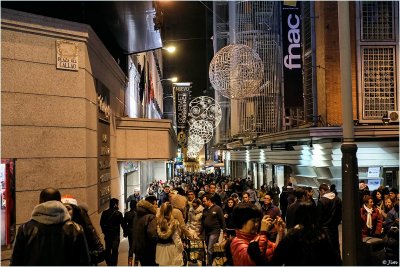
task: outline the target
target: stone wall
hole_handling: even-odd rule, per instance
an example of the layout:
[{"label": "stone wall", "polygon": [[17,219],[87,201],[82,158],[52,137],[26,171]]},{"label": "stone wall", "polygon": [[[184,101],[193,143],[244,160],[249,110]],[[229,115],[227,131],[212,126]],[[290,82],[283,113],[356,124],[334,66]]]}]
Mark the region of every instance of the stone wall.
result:
[{"label": "stone wall", "polygon": [[[109,89],[111,113],[110,128],[111,163],[111,196],[119,198],[122,194],[116,156],[115,158],[116,136],[115,116],[122,116],[124,108],[124,92],[127,78],[90,26],[6,9],[2,9],[1,54],[1,111],[2,115],[1,126],[1,158],[16,158],[16,220],[17,226],[29,219],[34,206],[38,204],[39,194],[42,189],[50,186],[59,188],[62,194],[72,194],[80,202],[86,202],[93,220],[98,228],[99,216],[98,210],[97,131],[97,104],[96,79]],[[78,71],[56,69],[56,41],[67,41],[76,44],[78,48]]]}]

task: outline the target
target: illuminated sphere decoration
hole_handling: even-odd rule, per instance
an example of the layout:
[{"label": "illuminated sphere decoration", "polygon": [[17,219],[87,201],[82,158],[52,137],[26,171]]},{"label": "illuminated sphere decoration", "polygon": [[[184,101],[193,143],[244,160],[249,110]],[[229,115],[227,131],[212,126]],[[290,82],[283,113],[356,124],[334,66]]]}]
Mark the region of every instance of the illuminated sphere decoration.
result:
[{"label": "illuminated sphere decoration", "polygon": [[192,135],[194,136],[189,136],[188,143],[188,149],[190,149],[194,151],[200,151],[202,148],[204,144],[204,141],[200,136],[196,135]]},{"label": "illuminated sphere decoration", "polygon": [[189,110],[188,115],[189,119],[188,121],[189,125],[193,125],[194,122],[198,120],[205,120],[211,123],[213,128],[217,127],[221,120],[222,115],[222,111],[220,105],[213,98],[205,96],[201,96],[193,99],[189,104]]},{"label": "illuminated sphere decoration", "polygon": [[248,46],[240,44],[232,44],[224,47],[215,54],[209,66],[209,73],[210,81],[214,89],[224,96],[231,99],[242,99],[248,97],[257,93],[264,77],[264,68],[263,63],[259,55]]},{"label": "illuminated sphere decoration", "polygon": [[204,120],[197,120],[199,121],[194,121],[194,123],[190,126],[189,131],[189,136],[193,136],[192,137],[196,135],[200,137],[203,141],[205,143],[209,142],[212,139],[213,135],[213,128],[212,124],[208,121]]}]

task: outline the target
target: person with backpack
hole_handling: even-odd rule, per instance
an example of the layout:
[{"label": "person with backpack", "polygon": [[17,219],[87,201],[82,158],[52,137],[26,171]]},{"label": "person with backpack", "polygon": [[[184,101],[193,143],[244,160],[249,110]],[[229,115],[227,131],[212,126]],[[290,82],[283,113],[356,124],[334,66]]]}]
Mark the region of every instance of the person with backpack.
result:
[{"label": "person with backpack", "polygon": [[124,226],[125,224],[124,233],[124,237],[128,237],[129,248],[128,255],[128,266],[132,266],[133,258],[133,223],[135,218],[137,214],[136,208],[137,204],[137,200],[131,200],[129,204],[130,206],[130,210],[124,214]]}]

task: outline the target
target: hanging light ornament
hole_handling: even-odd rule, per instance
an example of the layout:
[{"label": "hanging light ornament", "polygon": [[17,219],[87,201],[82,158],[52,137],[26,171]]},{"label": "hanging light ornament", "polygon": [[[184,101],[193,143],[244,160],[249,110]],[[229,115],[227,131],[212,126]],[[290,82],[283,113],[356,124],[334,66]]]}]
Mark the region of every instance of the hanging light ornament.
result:
[{"label": "hanging light ornament", "polygon": [[188,151],[187,153],[187,157],[190,158],[194,159],[198,157],[199,153],[197,152],[192,151]]},{"label": "hanging light ornament", "polygon": [[194,136],[189,136],[188,143],[188,149],[190,149],[194,151],[200,151],[202,148],[204,144],[204,141],[200,136],[196,135],[192,135]]},{"label": "hanging light ornament", "polygon": [[188,115],[189,119],[188,121],[189,125],[193,125],[195,121],[204,120],[210,122],[214,129],[217,127],[221,120],[222,115],[222,111],[220,105],[213,98],[205,96],[201,96],[193,99],[189,104],[189,110]]},{"label": "hanging light ornament", "polygon": [[238,44],[232,44],[224,47],[215,54],[210,64],[209,73],[210,81],[215,90],[224,96],[231,99],[240,99],[248,97],[255,94],[259,89],[264,76],[264,70],[263,63],[259,55],[246,45]]},{"label": "hanging light ornament", "polygon": [[203,141],[203,144],[208,142],[212,139],[213,135],[213,127],[211,123],[205,120],[197,120],[199,121],[194,121],[194,123],[190,126],[189,131],[189,136],[192,136],[192,138],[196,138],[198,141],[198,138],[193,136],[198,135]]}]

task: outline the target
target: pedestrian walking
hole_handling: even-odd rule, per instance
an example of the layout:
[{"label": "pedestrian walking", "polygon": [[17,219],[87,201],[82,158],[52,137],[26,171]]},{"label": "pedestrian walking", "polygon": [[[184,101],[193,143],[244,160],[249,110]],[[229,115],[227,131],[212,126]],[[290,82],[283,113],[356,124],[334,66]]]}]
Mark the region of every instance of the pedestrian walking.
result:
[{"label": "pedestrian walking", "polygon": [[124,237],[128,237],[129,248],[128,255],[128,266],[132,266],[133,260],[133,238],[134,240],[133,231],[133,227],[134,219],[136,218],[137,212],[136,210],[137,204],[136,200],[131,200],[130,203],[130,210],[124,214],[124,226],[125,224],[124,231]]},{"label": "pedestrian walking", "polygon": [[41,191],[39,201],[39,205],[35,206],[30,220],[19,227],[10,263],[11,266],[41,266],[45,265],[56,266],[68,266],[77,265],[84,266],[90,264],[90,258],[86,240],[81,226],[72,221],[67,209],[61,202],[61,195],[58,189],[52,188],[47,188]]},{"label": "pedestrian walking", "polygon": [[104,247],[97,232],[94,227],[87,212],[88,208],[85,204],[78,206],[77,200],[71,195],[66,195],[61,198],[61,201],[67,209],[73,221],[77,223],[82,226],[86,239],[88,245],[89,253],[91,261],[91,265],[96,265],[101,262],[105,260],[105,252]]},{"label": "pedestrian walking", "polygon": [[119,209],[119,200],[115,198],[111,198],[109,204],[109,209],[102,212],[100,220],[100,224],[102,231],[104,235],[105,245],[105,259],[108,266],[117,266],[118,260],[118,256],[119,252],[118,252],[120,241],[120,227],[124,228],[123,220],[123,216]]},{"label": "pedestrian walking", "polygon": [[179,223],[172,215],[173,206],[168,202],[166,202],[161,205],[159,214],[157,217],[157,232],[158,236],[156,250],[156,256],[155,260],[158,265],[163,266],[183,266],[183,245],[180,236],[180,230]]},{"label": "pedestrian walking", "polygon": [[93,225],[93,224],[88,213],[89,208],[88,207],[86,203],[80,203],[78,206],[80,207],[82,216],[84,230],[88,245],[89,249],[89,253],[91,257],[91,263],[96,266],[99,263],[104,261],[105,259],[105,249],[98,233]]},{"label": "pedestrian walking", "polygon": [[156,218],[157,210],[155,206],[157,203],[157,199],[154,195],[150,195],[143,200],[139,201],[137,205],[137,213],[136,217],[134,221],[133,232],[134,240],[133,244],[135,256],[135,260],[139,261],[141,266],[155,266],[156,248],[158,238],[157,229],[157,220]]},{"label": "pedestrian walking", "polygon": [[204,233],[207,246],[207,265],[212,265],[213,259],[213,247],[218,241],[219,236],[221,232],[221,230],[225,229],[225,222],[222,208],[214,203],[211,194],[205,194],[202,199],[204,208],[202,219],[202,228]]}]

